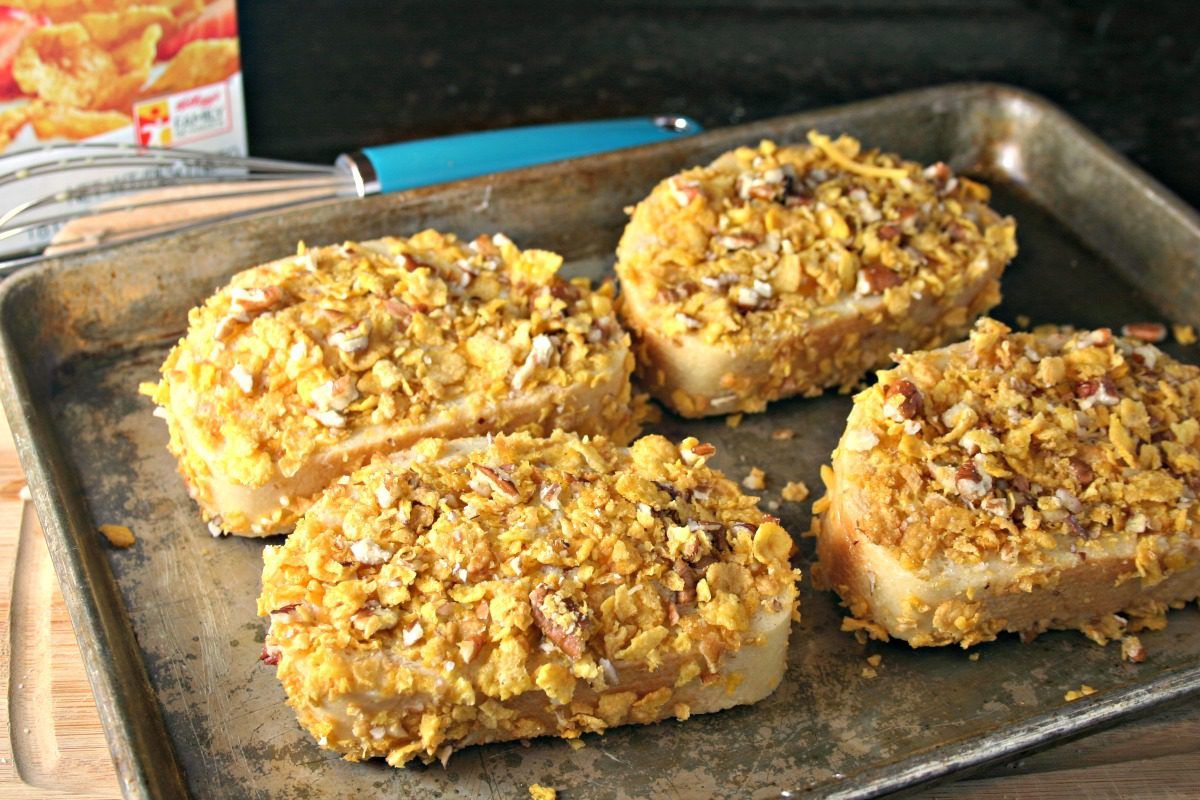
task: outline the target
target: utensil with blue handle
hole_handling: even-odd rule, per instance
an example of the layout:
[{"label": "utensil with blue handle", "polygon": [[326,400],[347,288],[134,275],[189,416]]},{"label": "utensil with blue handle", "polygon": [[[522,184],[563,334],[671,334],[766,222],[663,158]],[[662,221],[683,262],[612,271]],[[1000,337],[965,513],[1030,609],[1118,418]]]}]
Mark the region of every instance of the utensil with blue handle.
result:
[{"label": "utensil with blue handle", "polygon": [[327,200],[393,192],[669,140],[698,133],[701,126],[686,116],[669,115],[530,126],[463,134],[371,147],[341,156],[330,166],[122,144],[87,143],[49,146],[0,156],[0,209],[7,197],[12,207],[0,217],[0,258],[16,259],[0,264],[0,271],[7,271],[38,257],[164,234],[187,227]]},{"label": "utensil with blue handle", "polygon": [[358,172],[361,196],[377,192],[385,193],[557,161],[663,141],[700,132],[700,126],[690,118],[679,116],[662,116],[651,118],[634,118],[541,125],[472,133],[366,148],[357,153],[340,156],[337,166]]}]

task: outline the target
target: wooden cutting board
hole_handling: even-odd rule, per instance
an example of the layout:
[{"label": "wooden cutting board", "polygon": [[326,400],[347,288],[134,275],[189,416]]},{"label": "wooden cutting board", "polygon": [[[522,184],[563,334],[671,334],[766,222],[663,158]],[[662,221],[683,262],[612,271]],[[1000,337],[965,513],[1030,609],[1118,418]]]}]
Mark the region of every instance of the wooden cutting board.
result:
[{"label": "wooden cutting board", "polygon": [[[9,735],[0,738],[0,800],[109,800],[121,796],[71,626],[33,513],[21,538],[21,488],[25,485],[7,423],[0,415],[0,720]],[[1200,703],[1194,702],[1144,720],[1135,721],[991,770],[975,778],[920,793],[927,800],[964,800],[968,798],[1040,798],[1087,797],[1091,800],[1137,797],[1184,798],[1200,796]],[[14,584],[18,587],[17,614],[13,615]],[[20,771],[14,761],[14,749],[20,756]]]}]

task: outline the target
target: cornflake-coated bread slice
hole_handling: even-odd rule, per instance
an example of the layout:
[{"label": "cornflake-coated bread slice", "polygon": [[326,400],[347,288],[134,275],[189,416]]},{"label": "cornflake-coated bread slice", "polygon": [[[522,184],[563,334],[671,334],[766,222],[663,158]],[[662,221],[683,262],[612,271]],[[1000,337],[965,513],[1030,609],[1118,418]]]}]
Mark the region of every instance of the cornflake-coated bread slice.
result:
[{"label": "cornflake-coated bread slice", "polygon": [[832,386],[849,392],[869,369],[883,365],[893,350],[929,347],[962,338],[974,319],[1000,301],[999,277],[1016,252],[1014,222],[989,208],[987,187],[955,174],[942,162],[926,168],[891,154],[862,150],[858,141],[844,135],[835,141],[812,131],[809,144],[780,147],[769,141],[725,153],[707,167],[695,167],[662,181],[634,210],[617,250],[621,316],[634,337],[639,376],[653,395],[677,412],[688,417],[760,411],[772,400],[799,394],[811,397]]},{"label": "cornflake-coated bread slice", "polygon": [[262,658],[273,664],[300,722],[324,746],[354,760],[384,756],[391,765],[442,759],[468,745],[552,735],[570,738],[620,725],[686,717],[755,702],[771,694],[782,678],[799,574],[788,564],[793,542],[776,519],[759,511],[734,483],[704,464],[714,448],[688,438],[678,447],[660,436],[646,436],[625,450],[604,439],[557,432],[545,440],[521,434],[457,441],[428,440],[396,459],[381,458],[330,487],[282,546],[266,548],[259,612],[271,620]]},{"label": "cornflake-coated bread slice", "polygon": [[500,234],[466,243],[429,229],[409,238],[392,238],[311,249],[300,247],[296,255],[244,271],[189,315],[189,330],[163,363],[161,382],[142,388],[153,397],[170,428],[170,449],[212,532],[256,536],[289,531],[322,488],[366,462],[373,453],[399,451],[428,436],[456,437],[525,429],[546,435],[557,427],[629,441],[638,429],[629,380],[633,368],[629,339],[616,320],[610,283],[593,290],[585,280],[565,281],[556,275],[563,258],[551,252],[520,249]]},{"label": "cornflake-coated bread slice", "polygon": [[921,646],[957,643],[966,647],[1012,630],[1027,639],[1049,629],[1078,629],[1100,643],[1146,627],[1162,627],[1166,609],[1200,597],[1200,422],[1200,368],[1176,362],[1149,343],[1114,337],[1108,329],[1082,331],[1054,328],[1015,334],[998,322],[984,318],[965,342],[937,350],[899,356],[897,368],[879,373],[879,383],[858,395],[830,467],[822,469],[827,493],[815,506],[818,541],[817,583],[838,592],[852,613],[844,627]]}]

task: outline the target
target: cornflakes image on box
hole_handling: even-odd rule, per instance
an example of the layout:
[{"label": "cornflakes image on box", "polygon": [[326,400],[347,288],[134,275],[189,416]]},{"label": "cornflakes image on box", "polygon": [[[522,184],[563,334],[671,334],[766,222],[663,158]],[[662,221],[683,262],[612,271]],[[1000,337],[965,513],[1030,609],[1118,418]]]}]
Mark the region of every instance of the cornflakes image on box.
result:
[{"label": "cornflakes image on box", "polygon": [[243,155],[246,150],[235,0],[9,0],[0,6],[0,150],[22,149],[44,143],[94,140],[165,146],[186,146]]}]

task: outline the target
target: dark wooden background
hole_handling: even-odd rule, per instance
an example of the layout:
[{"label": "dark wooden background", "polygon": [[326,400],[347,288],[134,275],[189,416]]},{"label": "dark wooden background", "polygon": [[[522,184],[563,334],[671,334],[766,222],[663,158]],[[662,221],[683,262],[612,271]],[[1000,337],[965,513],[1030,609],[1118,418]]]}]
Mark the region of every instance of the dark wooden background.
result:
[{"label": "dark wooden background", "polygon": [[676,111],[692,115],[707,126],[720,126],[950,81],[993,80],[1029,87],[1056,102],[1196,206],[1200,199],[1200,2],[1103,2],[1052,0],[828,0],[822,1],[624,0],[616,2],[464,2],[385,2],[381,0],[241,0],[240,9],[251,147],[254,154],[327,163],[344,150],[409,138],[527,123]]}]

